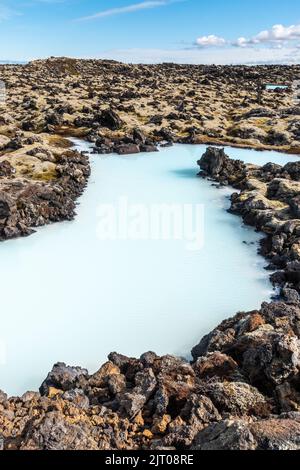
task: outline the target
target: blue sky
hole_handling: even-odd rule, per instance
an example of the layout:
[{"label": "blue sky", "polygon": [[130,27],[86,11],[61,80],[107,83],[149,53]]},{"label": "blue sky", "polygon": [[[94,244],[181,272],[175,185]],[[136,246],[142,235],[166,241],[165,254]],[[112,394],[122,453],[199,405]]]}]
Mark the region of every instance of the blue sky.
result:
[{"label": "blue sky", "polygon": [[152,62],[169,61],[199,63],[225,63],[300,62],[300,0],[185,0],[0,0],[0,60],[10,59],[23,60],[51,56],[59,56],[111,58],[132,62]]}]

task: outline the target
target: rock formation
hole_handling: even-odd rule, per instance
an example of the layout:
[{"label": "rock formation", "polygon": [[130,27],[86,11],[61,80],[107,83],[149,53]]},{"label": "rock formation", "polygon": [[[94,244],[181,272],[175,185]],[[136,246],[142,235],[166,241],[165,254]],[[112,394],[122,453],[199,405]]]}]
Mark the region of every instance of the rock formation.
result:
[{"label": "rock formation", "polygon": [[211,450],[273,450],[300,449],[300,394],[299,390],[300,352],[300,304],[287,304],[283,302],[264,303],[260,311],[241,313],[223,323],[202,340],[193,350],[193,360],[192,364],[172,356],[159,357],[153,352],[144,353],[139,359],[129,358],[116,353],[110,353],[108,361],[94,375],[89,375],[87,370],[59,363],[55,365],[41,386],[39,392],[28,392],[18,398],[9,398],[0,391],[0,440],[4,449],[52,449],[101,449],[150,449],[180,450],[184,449]]},{"label": "rock formation", "polygon": [[289,303],[296,303],[300,301],[300,223],[299,212],[300,176],[300,161],[291,162],[282,167],[272,163],[260,167],[252,165],[246,165],[242,162],[230,159],[223,150],[209,147],[198,163],[201,169],[200,175],[207,176],[222,184],[229,184],[240,190],[231,196],[231,206],[229,211],[242,217],[245,223],[253,226],[259,231],[263,232],[265,236],[261,243],[260,251],[268,260],[269,264],[268,268],[274,272],[271,277],[273,284],[281,289],[281,296]]}]

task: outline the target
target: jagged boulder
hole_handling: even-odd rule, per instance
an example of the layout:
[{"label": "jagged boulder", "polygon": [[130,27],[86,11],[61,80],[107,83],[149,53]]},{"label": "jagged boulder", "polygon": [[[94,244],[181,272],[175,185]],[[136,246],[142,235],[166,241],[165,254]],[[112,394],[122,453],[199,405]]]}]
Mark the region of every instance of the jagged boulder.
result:
[{"label": "jagged boulder", "polygon": [[111,109],[107,109],[102,111],[100,116],[99,119],[101,126],[105,127],[113,131],[119,130],[122,127],[123,123],[121,119],[116,112]]},{"label": "jagged boulder", "polygon": [[116,146],[116,152],[120,155],[127,155],[140,153],[140,149],[139,145],[135,144],[123,144]]},{"label": "jagged boulder", "polygon": [[73,388],[78,378],[83,375],[83,376],[88,375],[88,371],[79,367],[72,367],[68,366],[64,363],[56,363],[53,367],[42,384],[41,383],[40,391],[41,395],[47,395],[50,387],[52,387],[60,390],[67,391]]},{"label": "jagged boulder", "polygon": [[193,443],[191,450],[277,450],[300,450],[300,421],[298,417],[292,416],[284,416],[280,419],[269,419],[250,423],[245,420],[226,420],[209,426],[198,434]]},{"label": "jagged boulder", "polygon": [[224,149],[221,149],[213,147],[208,147],[206,151],[198,162],[198,164],[200,167],[201,171],[200,175],[207,176],[217,179],[222,183],[227,184],[236,184],[240,182],[244,179],[245,175],[246,166],[242,161],[230,159],[225,153]]},{"label": "jagged boulder", "polygon": [[206,379],[217,378],[225,379],[234,378],[239,376],[239,370],[238,365],[231,357],[217,351],[215,352],[209,353],[205,356],[199,357],[193,365],[196,375],[201,379]]},{"label": "jagged boulder", "polygon": [[252,312],[238,315],[232,319],[225,321],[209,335],[203,338],[199,344],[193,349],[192,353],[195,360],[200,359],[200,364],[205,364],[206,357],[210,357],[209,352],[218,351],[231,357],[237,364],[243,376],[263,393],[272,394],[277,386],[286,382],[292,382],[297,379],[300,371],[300,346],[299,331],[299,306],[282,303],[264,304],[260,313]]},{"label": "jagged boulder", "polygon": [[298,195],[289,201],[289,203],[291,208],[292,214],[295,217],[300,219],[300,195]]},{"label": "jagged boulder", "polygon": [[283,173],[287,173],[292,179],[296,181],[300,181],[300,161],[294,161],[296,162],[291,162],[287,164],[283,167]]},{"label": "jagged boulder", "polygon": [[2,219],[6,219],[12,215],[16,210],[16,207],[15,202],[12,198],[12,197],[5,193],[1,191],[0,194],[0,220]]},{"label": "jagged boulder", "polygon": [[220,414],[228,413],[228,412],[236,416],[242,416],[246,414],[260,416],[269,416],[271,408],[266,399],[256,388],[251,386],[246,383],[236,382],[229,382],[225,381],[223,382],[213,381],[202,385],[200,387],[202,394],[209,397],[214,405],[218,410]]}]

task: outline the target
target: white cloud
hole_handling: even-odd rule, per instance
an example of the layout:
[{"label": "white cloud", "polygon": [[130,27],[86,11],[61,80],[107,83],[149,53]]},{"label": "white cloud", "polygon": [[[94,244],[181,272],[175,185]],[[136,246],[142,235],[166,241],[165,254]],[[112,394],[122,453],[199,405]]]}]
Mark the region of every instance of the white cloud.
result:
[{"label": "white cloud", "polygon": [[186,64],[216,64],[220,65],[237,64],[292,64],[300,62],[300,49],[289,47],[283,47],[280,49],[274,48],[270,49],[266,48],[257,48],[246,46],[242,48],[225,47],[212,49],[208,48],[178,49],[169,50],[159,49],[126,49],[110,50],[99,54],[98,58],[109,59],[113,59],[129,63],[151,63],[172,62]]},{"label": "white cloud", "polygon": [[231,44],[238,47],[245,47],[250,44],[249,43],[248,41],[245,37],[241,37],[239,38]]},{"label": "white cloud", "polygon": [[250,38],[241,37],[231,43],[233,46],[242,47],[260,45],[270,45],[274,46],[279,47],[283,44],[290,42],[295,42],[296,40],[300,40],[300,25],[283,26],[282,24],[277,24],[268,30],[261,31],[256,35]]},{"label": "white cloud", "polygon": [[82,17],[77,19],[77,21],[85,21],[124,14],[132,13],[138,11],[151,9],[159,7],[166,6],[173,3],[177,3],[185,0],[152,0],[150,1],[145,1],[138,3],[129,5],[122,7],[113,8],[104,10],[89,16]]},{"label": "white cloud", "polygon": [[286,27],[280,24],[278,24],[273,26],[270,30],[265,30],[261,32],[252,38],[253,43],[259,43],[277,41],[288,41],[298,39],[300,38],[300,25],[293,25]]},{"label": "white cloud", "polygon": [[203,47],[209,47],[222,46],[226,45],[226,41],[224,38],[211,34],[213,35],[204,36],[197,38],[196,43],[198,46]]}]

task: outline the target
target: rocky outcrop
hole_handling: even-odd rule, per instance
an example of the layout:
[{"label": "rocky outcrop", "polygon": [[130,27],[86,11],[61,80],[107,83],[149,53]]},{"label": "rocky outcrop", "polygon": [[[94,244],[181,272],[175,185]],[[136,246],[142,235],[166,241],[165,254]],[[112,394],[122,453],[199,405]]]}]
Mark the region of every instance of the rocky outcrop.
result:
[{"label": "rocky outcrop", "polygon": [[40,392],[43,396],[49,394],[50,389],[58,387],[65,391],[71,390],[76,382],[76,380],[82,376],[88,376],[88,371],[79,367],[71,367],[67,366],[63,363],[58,363],[54,365],[52,371],[48,375],[42,384],[40,388]]},{"label": "rocky outcrop", "polygon": [[110,449],[223,450],[300,450],[300,304],[287,304],[283,302],[263,303],[259,311],[237,313],[236,317],[226,320],[202,340],[193,350],[193,363],[171,356],[158,357],[154,352],[147,352],[138,359],[128,357],[115,353],[110,354],[107,362],[91,376],[85,368],[67,366],[63,363],[56,364],[41,385],[39,392],[27,392],[21,397],[9,398],[0,391],[0,432],[4,450],[19,449],[42,450],[93,449],[106,450]]},{"label": "rocky outcrop", "polygon": [[114,131],[119,130],[122,126],[122,121],[116,112],[110,109],[106,110],[103,110],[99,118],[99,121],[102,126]]},{"label": "rocky outcrop", "polygon": [[[243,217],[245,222],[254,226],[266,235],[261,244],[261,253],[269,260],[271,269],[276,270],[270,277],[274,284],[280,288],[280,301],[262,305],[261,310],[247,313],[239,313],[233,318],[225,321],[213,331],[202,339],[192,352],[196,367],[203,377],[210,377],[216,381],[220,375],[223,379],[222,385],[209,384],[208,396],[221,401],[223,409],[229,408],[231,417],[218,423],[213,423],[198,434],[190,448],[200,450],[292,450],[299,449],[300,430],[299,426],[300,349],[300,332],[299,259],[300,225],[298,207],[299,189],[299,162],[291,162],[283,167],[271,163],[259,168],[245,164],[242,170],[238,166],[228,181],[228,174],[234,170],[234,163],[219,149],[208,149],[199,162],[202,176],[207,176],[221,183],[226,180],[240,191],[232,195],[230,211]],[[265,419],[252,421],[248,418],[253,412],[248,410],[242,419],[232,418],[232,413],[235,402],[235,395],[232,388],[233,380],[236,388],[237,382],[247,384],[259,391],[266,401],[254,402],[265,415]],[[242,401],[243,393],[239,390],[238,399]],[[227,386],[231,392],[227,401]],[[224,388],[224,377],[228,380]]]},{"label": "rocky outcrop", "polygon": [[[270,304],[264,303],[260,311],[238,314],[233,318],[225,321],[213,331],[202,339],[192,352],[194,360],[203,368],[203,357],[207,358],[217,351],[223,355],[229,356],[232,366],[235,364],[235,368],[231,370],[229,377],[233,380],[243,380],[255,387],[266,396],[273,397],[276,393],[277,406],[283,411],[300,411],[296,398],[293,405],[293,397],[297,395],[300,366],[300,338],[299,334],[300,304],[290,305],[283,302],[275,302]],[[217,377],[218,370],[214,373],[213,378]]]},{"label": "rocky outcrop", "polygon": [[225,153],[224,149],[219,149],[212,147],[208,147],[198,164],[200,167],[204,176],[209,176],[216,179],[224,184],[236,184],[240,181],[245,178],[246,172],[246,165],[242,161],[230,159]]},{"label": "rocky outcrop", "polygon": [[103,154],[116,153],[120,155],[126,155],[137,154],[141,152],[146,152],[146,153],[158,151],[157,145],[155,141],[145,137],[142,132],[138,129],[134,129],[133,133],[121,139],[112,140],[106,137],[96,136],[90,134],[89,138],[92,142],[95,141],[95,145],[93,148],[93,153],[99,154]]},{"label": "rocky outcrop", "polygon": [[198,434],[192,446],[192,450],[233,450],[261,450],[285,451],[288,450],[299,450],[300,442],[300,415],[300,414],[282,415],[276,418],[250,423],[246,420],[225,420],[219,423],[211,425]]},{"label": "rocky outcrop", "polygon": [[[15,167],[7,160],[0,161],[0,241],[21,236],[31,235],[36,227],[62,220],[72,220],[75,215],[75,201],[85,188],[90,172],[89,158],[73,150],[66,150],[55,157],[55,164],[51,163],[54,169],[53,175],[48,181],[47,174],[44,181],[43,173],[36,179],[25,178],[16,172]],[[42,148],[31,149],[30,154],[34,159],[30,161],[48,163],[54,157],[49,151],[44,153]]]},{"label": "rocky outcrop", "polygon": [[270,276],[273,284],[280,288],[282,297],[289,303],[297,303],[300,299],[300,225],[299,212],[300,176],[300,162],[296,161],[283,166],[270,163],[261,167],[246,165],[241,162],[232,160],[226,156],[224,150],[209,147],[198,163],[201,170],[200,175],[211,178],[221,184],[228,183],[240,191],[232,194],[230,212],[242,216],[243,220],[265,234],[265,238],[261,241],[261,253],[269,260],[269,268],[277,271]]},{"label": "rocky outcrop", "polygon": [[134,144],[120,144],[116,149],[117,153],[120,155],[126,155],[140,153],[140,148],[138,145]]},{"label": "rocky outcrop", "polygon": [[109,361],[91,376],[85,368],[67,366],[63,363],[56,364],[41,385],[39,392],[27,392],[22,397],[9,398],[0,391],[0,432],[4,450],[41,450],[45,449],[56,450],[160,449],[171,450],[300,450],[300,444],[300,314],[299,305],[288,305],[282,302],[274,302],[269,304],[265,303],[260,311],[240,313],[223,323],[201,341],[193,350],[194,361],[190,363],[182,359],[171,356],[158,357],[154,352],[146,352],[138,360],[115,353],[109,354]]}]

